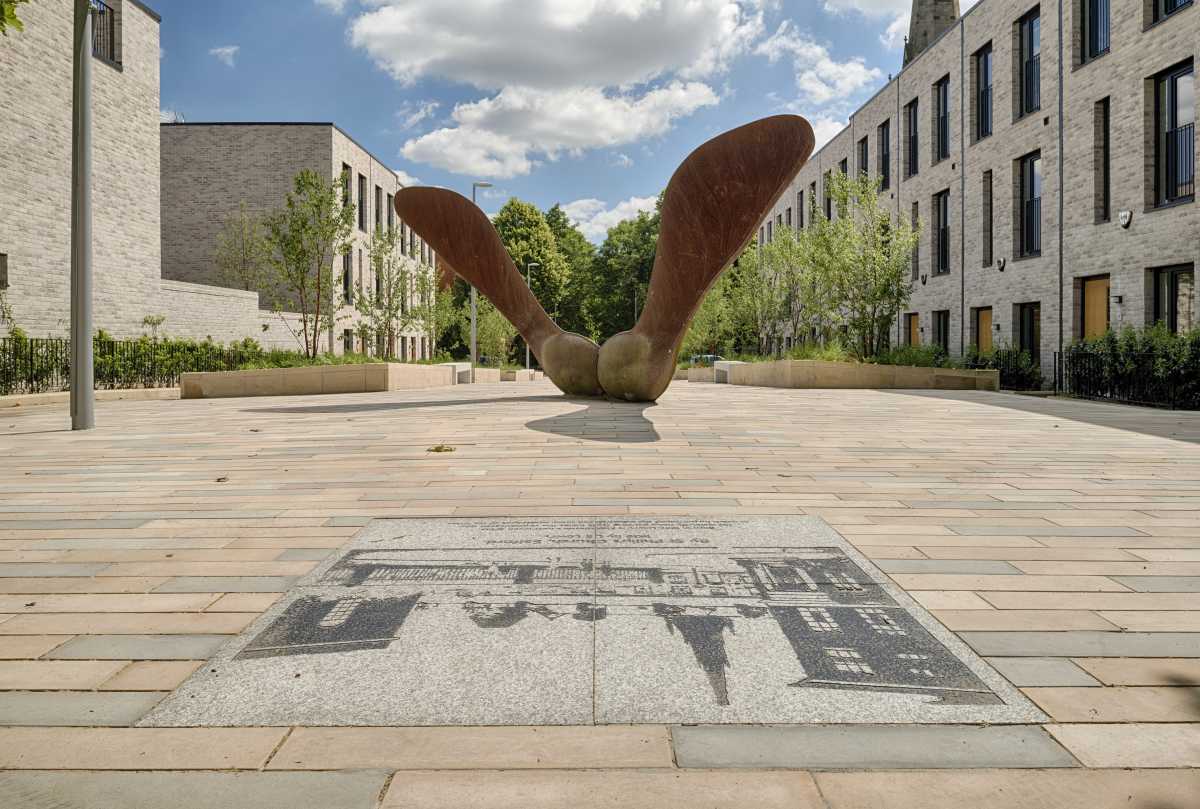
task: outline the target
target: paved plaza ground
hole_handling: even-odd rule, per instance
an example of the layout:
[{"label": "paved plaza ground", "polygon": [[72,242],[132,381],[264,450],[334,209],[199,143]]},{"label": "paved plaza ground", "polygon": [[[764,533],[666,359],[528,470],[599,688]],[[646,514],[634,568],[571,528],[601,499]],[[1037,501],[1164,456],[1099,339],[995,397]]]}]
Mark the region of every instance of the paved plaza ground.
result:
[{"label": "paved plaza ground", "polygon": [[[97,404],[98,430],[71,434],[62,407],[0,410],[0,807],[213,808],[705,807],[1194,809],[1200,805],[1200,414],[988,393],[776,390],[676,382],[655,406],[564,399],[548,383],[480,385],[401,393]],[[812,633],[862,618],[861,645],[827,644],[810,660]],[[885,672],[868,657],[877,652],[913,664]],[[839,676],[815,677],[817,659],[839,663]]]}]

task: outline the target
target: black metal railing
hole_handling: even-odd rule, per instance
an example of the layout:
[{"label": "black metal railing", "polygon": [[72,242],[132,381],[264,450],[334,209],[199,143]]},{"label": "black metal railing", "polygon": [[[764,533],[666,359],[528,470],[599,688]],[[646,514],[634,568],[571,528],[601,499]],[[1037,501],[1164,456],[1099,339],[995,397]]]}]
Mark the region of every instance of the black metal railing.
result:
[{"label": "black metal railing", "polygon": [[975,351],[969,352],[965,363],[968,368],[985,369],[995,369],[999,371],[1000,387],[1005,390],[1018,390],[1022,391],[1042,389],[1044,381],[1042,372],[1038,364],[1029,352],[1014,348],[999,348],[982,354]]},{"label": "black metal railing", "polygon": [[1021,236],[1021,254],[1025,256],[1036,255],[1041,252],[1041,197],[1024,200],[1022,211]]},{"label": "black metal railing", "polygon": [[1164,202],[1171,202],[1189,197],[1194,195],[1195,154],[1194,149],[1194,124],[1187,124],[1165,132],[1163,145],[1165,174],[1164,195]]},{"label": "black metal railing", "polygon": [[976,136],[979,140],[992,134],[992,87],[989,85],[979,90],[977,100],[977,129]]},{"label": "black metal railing", "polygon": [[1083,343],[1055,353],[1055,386],[1057,391],[1070,396],[1148,406],[1187,409],[1200,409],[1200,379],[1191,368],[1174,362],[1165,354],[1148,352],[1115,354],[1096,350]]},{"label": "black metal railing", "polygon": [[92,11],[93,39],[93,56],[116,65],[121,65],[120,42],[121,44],[119,14],[111,7],[101,0],[90,0]]},{"label": "black metal railing", "polygon": [[943,111],[938,114],[936,131],[937,135],[937,141],[935,146],[937,154],[937,159],[945,159],[949,157],[950,151],[950,138],[949,119],[948,112]]},{"label": "black metal railing", "polygon": [[1023,115],[1040,109],[1040,53],[1025,60],[1022,73],[1022,95],[1021,99],[1022,105],[1021,110]]},{"label": "black metal railing", "polygon": [[[95,389],[114,389],[172,387],[178,384],[180,374],[185,372],[236,370],[253,358],[246,350],[213,344],[150,340],[124,341],[95,339],[93,343]],[[71,343],[67,338],[0,338],[0,395],[64,391],[70,387]]]}]

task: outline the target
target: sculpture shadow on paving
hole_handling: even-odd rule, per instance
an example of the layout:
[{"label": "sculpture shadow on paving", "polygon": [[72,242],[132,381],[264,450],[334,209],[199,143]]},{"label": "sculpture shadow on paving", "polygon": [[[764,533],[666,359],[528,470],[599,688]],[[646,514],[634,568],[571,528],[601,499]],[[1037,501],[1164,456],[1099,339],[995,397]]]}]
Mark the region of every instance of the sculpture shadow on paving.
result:
[{"label": "sculpture shadow on paving", "polygon": [[590,441],[613,443],[652,443],[661,440],[653,424],[643,413],[655,403],[636,403],[556,395],[534,395],[528,396],[405,402],[375,402],[248,408],[242,412],[282,415],[293,414],[364,414],[446,407],[512,403],[564,402],[581,405],[582,409],[530,421],[524,425],[534,431]]}]

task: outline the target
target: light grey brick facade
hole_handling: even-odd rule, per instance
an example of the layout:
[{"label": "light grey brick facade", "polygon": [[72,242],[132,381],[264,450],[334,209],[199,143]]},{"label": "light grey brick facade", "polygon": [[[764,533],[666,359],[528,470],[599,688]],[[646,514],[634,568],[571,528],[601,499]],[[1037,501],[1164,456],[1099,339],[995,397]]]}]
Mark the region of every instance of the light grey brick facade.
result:
[{"label": "light grey brick facade", "polygon": [[[1155,77],[1168,68],[1193,61],[1200,46],[1200,11],[1189,5],[1156,22],[1142,0],[1114,0],[1111,7],[1111,44],[1108,52],[1083,63],[1081,0],[1037,4],[1036,0],[981,0],[853,114],[846,129],[815,153],[767,219],[777,224],[790,208],[798,226],[798,192],[809,206],[813,182],[821,200],[822,177],[843,159],[858,171],[857,143],[868,138],[870,174],[879,177],[879,125],[889,122],[891,149],[890,187],[880,196],[898,218],[909,218],[916,203],[923,228],[911,301],[893,328],[893,341],[905,341],[905,314],[918,314],[920,343],[932,343],[934,312],[950,312],[949,353],[959,356],[978,342],[974,312],[991,307],[993,346],[1021,344],[1019,305],[1037,303],[1040,307],[1040,337],[1037,348],[1048,378],[1054,353],[1081,335],[1082,279],[1105,275],[1109,280],[1108,319],[1112,328],[1154,321],[1153,269],[1200,264],[1200,210],[1191,197],[1172,205],[1155,205]],[[1041,156],[1041,250],[1032,255],[1021,256],[1021,158],[1036,152]],[[1040,108],[1020,115],[1020,20],[1036,8],[1040,18]],[[931,210],[935,193],[949,191],[950,272],[935,274]],[[992,56],[992,132],[979,138],[976,54],[990,44]],[[935,83],[949,77],[949,157],[934,161]],[[1102,140],[1097,104],[1107,97],[1110,110],[1110,218],[1101,220],[1096,209],[1102,194]],[[915,99],[918,105],[918,171],[907,177],[905,107]],[[985,172],[991,172],[991,205],[984,200]],[[984,245],[989,210],[992,235],[990,257]],[[1127,228],[1122,225],[1122,210],[1131,213]]]}]

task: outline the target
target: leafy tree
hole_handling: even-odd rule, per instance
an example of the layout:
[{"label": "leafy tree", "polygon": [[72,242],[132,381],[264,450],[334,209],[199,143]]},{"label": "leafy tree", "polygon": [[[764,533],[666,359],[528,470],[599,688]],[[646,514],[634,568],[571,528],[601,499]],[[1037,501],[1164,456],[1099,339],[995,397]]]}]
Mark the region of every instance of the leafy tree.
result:
[{"label": "leafy tree", "polygon": [[730,273],[725,273],[719,277],[706,295],[694,316],[682,343],[680,355],[684,360],[695,354],[715,354],[730,353],[733,333],[733,307],[730,289],[732,285]]},{"label": "leafy tree", "polygon": [[730,283],[734,316],[745,330],[754,335],[756,352],[763,355],[772,353],[779,344],[786,318],[785,260],[787,256],[767,245],[762,246],[752,242],[739,258]]},{"label": "leafy tree", "polygon": [[[507,361],[517,331],[486,297],[479,295],[477,307],[477,340],[481,364],[502,365]],[[469,334],[469,308],[465,307],[460,311],[460,327],[464,333]]]},{"label": "leafy tree", "polygon": [[7,36],[7,29],[11,27],[15,31],[19,32],[23,31],[23,25],[16,13],[16,7],[24,3],[28,2],[28,0],[0,0],[0,35]]},{"label": "leafy tree", "polygon": [[343,204],[340,180],[330,183],[314,172],[305,169],[294,178],[293,191],[287,194],[284,208],[266,219],[267,241],[272,254],[271,267],[274,272],[274,306],[277,312],[299,308],[299,325],[294,327],[287,318],[282,319],[310,358],[317,357],[321,332],[325,329],[332,330],[335,319],[333,268],[334,257],[349,252],[355,213],[353,204]]},{"label": "leafy tree", "polygon": [[563,329],[596,338],[594,327],[589,315],[589,301],[592,290],[592,272],[597,250],[570,221],[560,205],[556,203],[545,215],[546,221],[555,238],[558,251],[566,263],[567,273],[566,287],[558,312],[558,323]]},{"label": "leafy tree", "polygon": [[240,205],[237,213],[227,217],[217,237],[215,260],[219,276],[227,285],[248,291],[261,289],[271,258],[271,251],[261,216],[248,211],[244,200]]},{"label": "leafy tree", "polygon": [[394,357],[396,353],[396,341],[399,334],[414,327],[425,329],[426,310],[423,302],[431,298],[434,282],[432,270],[423,268],[405,254],[398,228],[377,228],[368,247],[368,260],[374,272],[374,288],[359,288],[351,301],[361,317],[356,327],[364,345],[373,337],[382,341],[386,357]]},{"label": "leafy tree", "polygon": [[151,339],[157,343],[158,337],[158,329],[162,326],[166,319],[165,315],[147,315],[143,318],[142,325],[151,330]]},{"label": "leafy tree", "polygon": [[636,218],[625,220],[610,228],[604,242],[598,250],[593,266],[592,290],[589,299],[589,312],[596,334],[604,338],[633,327],[644,303],[655,257],[659,230],[660,216],[657,210],[652,214],[641,211]]},{"label": "leafy tree", "polygon": [[559,251],[555,237],[543,215],[537,207],[514,197],[509,199],[497,214],[493,221],[510,256],[522,274],[526,273],[531,263],[537,263],[530,274],[530,288],[545,310],[553,317],[559,314],[567,287],[568,267]]}]

